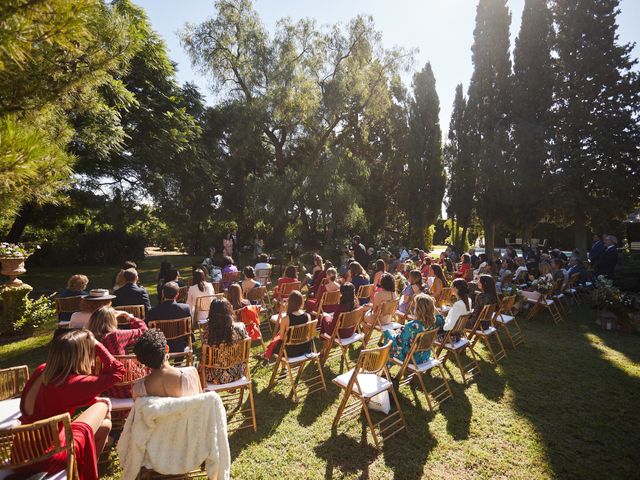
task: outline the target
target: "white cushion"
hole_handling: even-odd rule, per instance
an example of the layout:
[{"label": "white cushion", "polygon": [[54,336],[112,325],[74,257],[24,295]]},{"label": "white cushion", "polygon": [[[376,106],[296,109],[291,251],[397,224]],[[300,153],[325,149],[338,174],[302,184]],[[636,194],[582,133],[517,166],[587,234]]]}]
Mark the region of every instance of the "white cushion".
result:
[{"label": "white cushion", "polygon": [[[46,476],[44,480],[65,480],[68,478],[66,472],[66,468],[60,471],[50,475]],[[6,478],[15,473],[13,470],[8,470],[2,469],[4,470],[0,470],[0,480],[6,479]]]},{"label": "white cushion", "polygon": [[[381,392],[386,390],[392,387],[392,383],[384,378],[374,374],[359,374],[357,378],[357,383],[354,383],[353,389],[364,397],[369,398],[374,396]],[[355,370],[353,369],[335,378],[335,382],[344,387],[347,386]],[[358,383],[363,390],[361,393],[358,387]]]},{"label": "white cushion", "polygon": [[364,335],[361,333],[355,333],[349,337],[345,338],[340,338],[338,337],[334,339],[334,342],[338,343],[343,346],[345,346],[350,345],[363,339]]},{"label": "white cushion", "polygon": [[546,299],[546,304],[549,305],[553,304],[554,302],[554,301],[550,299]]},{"label": "white cushion", "polygon": [[458,350],[469,343],[467,339],[465,338],[460,338],[455,344],[451,344],[450,342],[446,344],[445,345],[446,348]]},{"label": "white cushion", "polygon": [[495,327],[492,326],[485,330],[477,330],[476,333],[487,335],[490,335],[496,332],[496,331]]},{"label": "white cushion", "polygon": [[560,294],[554,296],[554,298],[564,298],[564,294],[560,293]]},{"label": "white cushion", "polygon": [[[418,371],[423,373],[441,364],[440,360],[432,356],[428,361],[424,363],[418,364],[417,369],[413,362],[414,361],[410,361],[408,365],[408,369],[412,371]],[[403,365],[404,362],[394,357],[392,361],[399,365]]]},{"label": "white cushion", "polygon": [[129,410],[133,408],[134,404],[134,400],[131,398],[120,398],[108,397],[112,405],[112,410],[116,411],[117,410]]},{"label": "white cushion", "polygon": [[279,314],[274,314],[276,315],[272,315],[269,320],[271,321],[269,322],[276,323],[278,318]]},{"label": "white cushion", "polygon": [[588,287],[592,287],[593,285],[593,283],[588,281],[584,283],[586,284],[585,285]]},{"label": "white cushion", "polygon": [[402,324],[396,322],[392,322],[388,324],[386,324],[381,326],[382,331],[392,330],[396,330],[402,327]]},{"label": "white cushion", "polygon": [[16,399],[11,399],[0,401],[0,428],[10,428],[14,426],[20,425],[19,417],[21,416],[20,407],[20,398],[14,398]]},{"label": "white cushion", "polygon": [[572,294],[576,293],[576,289],[575,288],[572,288],[568,289],[569,293],[573,293]]},{"label": "white cushion", "polygon": [[284,356],[282,361],[286,361],[290,364],[292,364],[307,360],[313,359],[319,356],[319,353],[315,352],[295,357],[290,357],[286,360]]},{"label": "white cushion", "polygon": [[214,391],[241,387],[249,385],[251,382],[245,375],[239,379],[233,382],[221,384],[217,384],[207,383],[206,390],[209,391]]},{"label": "white cushion", "polygon": [[506,324],[512,321],[514,318],[513,316],[505,314],[500,314],[495,320],[501,323]]}]

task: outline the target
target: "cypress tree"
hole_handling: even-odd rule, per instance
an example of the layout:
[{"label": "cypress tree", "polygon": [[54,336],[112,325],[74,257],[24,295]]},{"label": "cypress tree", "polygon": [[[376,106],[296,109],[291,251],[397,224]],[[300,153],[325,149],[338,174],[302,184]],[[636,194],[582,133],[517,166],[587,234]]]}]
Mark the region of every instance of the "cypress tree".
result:
[{"label": "cypress tree", "polygon": [[470,121],[471,131],[470,146],[476,173],[476,210],[484,225],[485,244],[488,257],[492,258],[496,225],[504,218],[508,218],[506,210],[510,208],[512,172],[509,137],[510,125],[509,115],[511,88],[511,61],[509,53],[509,27],[511,20],[511,15],[505,0],[480,0],[477,9],[472,58],[474,69],[471,79],[468,96],[468,117]]},{"label": "cypress tree", "polygon": [[640,77],[632,70],[638,61],[631,58],[632,44],[618,44],[616,17],[619,11],[618,0],[555,0],[552,7],[557,33],[555,45],[557,56],[557,69],[553,171],[557,172],[555,181],[559,188],[554,204],[567,221],[574,223],[576,245],[583,253],[586,248],[586,228],[624,216],[637,202],[640,192],[640,162],[639,158],[640,138],[637,115],[640,110]]},{"label": "cypress tree", "polygon": [[407,215],[409,222],[409,239],[410,245],[418,245],[425,247],[425,229],[436,221],[440,213],[445,187],[445,179],[442,146],[442,134],[439,123],[439,100],[436,90],[436,82],[430,63],[427,63],[422,70],[414,74],[413,81],[413,95],[409,104],[409,148],[407,177],[409,186],[407,204]]},{"label": "cypress tree", "polygon": [[547,0],[525,0],[520,31],[515,43],[514,56],[513,129],[515,168],[514,182],[515,190],[513,199],[516,207],[514,211],[515,225],[524,230],[524,238],[530,239],[532,229],[544,214],[546,205],[541,200],[548,192],[549,183],[545,176],[545,166],[549,157],[549,145],[551,108],[553,103],[553,69],[551,55],[553,40],[553,32],[552,19]]}]

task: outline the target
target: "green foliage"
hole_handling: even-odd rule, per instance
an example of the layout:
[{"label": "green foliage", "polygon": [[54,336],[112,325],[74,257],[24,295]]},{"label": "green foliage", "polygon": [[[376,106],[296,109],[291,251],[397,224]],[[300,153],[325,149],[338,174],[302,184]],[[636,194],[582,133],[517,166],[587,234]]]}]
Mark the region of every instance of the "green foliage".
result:
[{"label": "green foliage", "polygon": [[0,334],[15,332],[23,322],[22,320],[26,314],[26,309],[28,300],[27,296],[33,289],[28,285],[24,284],[19,286],[3,287],[0,293],[3,307],[0,326]]},{"label": "green foliage", "polygon": [[25,296],[24,310],[20,318],[13,324],[13,331],[27,333],[32,331],[56,317],[56,311],[54,299],[55,294],[48,296],[41,296],[35,300]]}]

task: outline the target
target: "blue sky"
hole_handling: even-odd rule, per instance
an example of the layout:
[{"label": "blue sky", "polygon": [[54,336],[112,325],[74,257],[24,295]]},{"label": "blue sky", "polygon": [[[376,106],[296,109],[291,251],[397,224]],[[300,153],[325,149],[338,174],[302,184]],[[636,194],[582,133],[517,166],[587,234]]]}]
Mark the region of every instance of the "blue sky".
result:
[{"label": "blue sky", "polygon": [[[410,84],[412,72],[423,67],[426,62],[430,61],[434,70],[441,107],[441,127],[446,135],[456,84],[462,82],[466,91],[472,71],[470,50],[474,25],[476,0],[254,0],[255,7],[267,28],[273,32],[277,19],[289,16],[295,20],[305,17],[314,18],[321,25],[347,22],[356,15],[363,13],[373,17],[377,29],[382,32],[383,42],[386,47],[399,46],[409,49],[419,48],[412,70],[404,76],[405,83]],[[216,100],[211,91],[207,79],[192,68],[190,61],[180,44],[177,34],[187,22],[198,23],[215,14],[214,1],[208,0],[133,0],[145,9],[155,30],[166,40],[171,59],[178,64],[178,80],[182,83],[189,81],[199,86],[211,105]],[[620,42],[640,42],[640,0],[620,0],[621,13],[618,17]],[[524,0],[508,0],[512,14],[511,37],[512,47],[519,28]],[[635,46],[634,57],[640,57],[640,46]]]}]

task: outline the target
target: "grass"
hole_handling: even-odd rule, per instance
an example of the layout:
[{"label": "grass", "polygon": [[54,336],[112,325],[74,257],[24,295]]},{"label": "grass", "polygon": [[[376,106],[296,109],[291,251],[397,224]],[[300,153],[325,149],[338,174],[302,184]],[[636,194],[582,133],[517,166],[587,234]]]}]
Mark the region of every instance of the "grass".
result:
[{"label": "grass", "polygon": [[[241,431],[230,435],[233,478],[384,479],[457,478],[561,478],[580,479],[595,478],[620,479],[637,478],[637,466],[640,460],[640,336],[601,331],[594,323],[594,311],[587,307],[577,307],[565,322],[555,325],[546,317],[529,322],[521,320],[527,342],[515,351],[508,349],[508,357],[497,366],[481,361],[482,374],[465,386],[458,372],[451,368],[454,399],[445,402],[435,414],[429,414],[422,392],[408,385],[400,389],[400,400],[409,428],[385,443],[380,453],[373,448],[371,437],[365,444],[361,420],[352,420],[339,426],[336,435],[331,434],[331,425],[339,400],[339,391],[330,381],[340,372],[339,360],[335,359],[325,367],[328,390],[326,394],[314,393],[297,406],[287,398],[287,382],[267,390],[270,367],[252,363],[258,424],[258,431]],[[33,367],[43,360],[51,326],[28,339],[0,347],[0,367],[25,363]],[[115,464],[102,477],[110,479],[120,478]],[[100,278],[97,270],[90,278]]]}]

